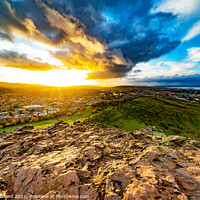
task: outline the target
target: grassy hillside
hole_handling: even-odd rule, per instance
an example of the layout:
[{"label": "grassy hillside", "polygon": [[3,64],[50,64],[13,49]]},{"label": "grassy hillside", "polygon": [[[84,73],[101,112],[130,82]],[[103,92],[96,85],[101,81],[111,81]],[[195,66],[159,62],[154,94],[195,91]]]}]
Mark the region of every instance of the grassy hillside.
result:
[{"label": "grassy hillside", "polygon": [[[131,100],[121,101],[103,102],[95,104],[91,106],[86,107],[79,110],[69,117],[65,116],[55,119],[34,123],[32,125],[37,128],[42,128],[53,124],[61,120],[70,123],[78,119],[82,121],[88,120],[92,123],[96,122],[100,122],[108,127],[116,127],[128,131],[132,131],[147,127],[153,125],[160,129],[164,130],[167,135],[175,134],[176,135],[181,135],[200,140],[200,105],[192,103],[175,100],[170,100],[162,98],[145,97],[142,97]],[[18,127],[9,127],[0,131],[5,131],[13,130]]]},{"label": "grassy hillside", "polygon": [[97,121],[109,127],[116,127],[127,131],[131,131],[143,128],[148,126],[153,125],[160,129],[164,130],[166,134],[170,135],[171,134],[182,135],[196,139],[200,138],[200,105],[192,103],[175,100],[170,100],[162,98],[145,97],[141,97],[132,100],[128,100],[124,102],[119,101],[115,102],[101,103],[94,105],[95,113],[89,117],[89,121],[93,122]]}]

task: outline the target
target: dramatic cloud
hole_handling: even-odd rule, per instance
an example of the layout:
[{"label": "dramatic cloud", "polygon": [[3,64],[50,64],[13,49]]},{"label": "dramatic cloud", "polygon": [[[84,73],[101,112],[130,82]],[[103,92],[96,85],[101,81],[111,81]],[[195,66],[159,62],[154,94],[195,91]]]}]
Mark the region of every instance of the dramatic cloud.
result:
[{"label": "dramatic cloud", "polygon": [[[22,19],[18,17],[15,11],[11,6],[11,5],[8,1],[4,0],[0,2],[0,36],[4,38],[6,38],[12,41],[14,36],[13,37],[13,32],[18,32],[23,35],[27,37],[29,37],[40,40],[44,42],[49,42],[47,37],[37,29],[34,23],[31,19],[28,18]],[[20,2],[21,3],[23,3],[23,1]],[[15,2],[18,3],[19,3],[19,2]]]},{"label": "dramatic cloud", "polygon": [[[47,63],[43,63],[35,60],[28,59],[26,55],[24,54],[20,54],[15,52],[11,52],[4,50],[5,51],[0,51],[0,60],[1,66],[5,66],[10,67],[24,69],[36,71],[38,70],[40,71],[44,71],[48,70],[55,69],[55,65],[51,65]],[[6,65],[3,64],[6,63]]]},{"label": "dramatic cloud", "polygon": [[[0,22],[1,34],[5,36],[10,39],[11,29],[14,29],[12,28],[20,30],[23,32],[28,32],[27,28],[26,27],[22,22],[16,15],[14,11],[11,7],[11,6],[8,2],[3,0],[4,1],[0,1]],[[7,33],[7,37],[6,35]]]},{"label": "dramatic cloud", "polygon": [[[34,41],[34,43],[33,44],[31,39],[24,38],[18,35],[15,35],[15,41],[14,39],[11,43],[9,40],[0,40],[0,51],[5,53],[6,52],[15,52],[16,54],[25,55],[28,59],[32,60],[36,60],[40,62],[58,66],[62,66],[62,62],[58,60],[56,60],[53,56],[52,58],[51,52],[56,52],[57,50],[57,48],[56,47],[52,47],[48,45],[43,44],[39,42]],[[4,63],[0,63],[6,65],[6,61],[5,59]],[[20,65],[19,68],[22,68]],[[8,62],[10,61],[8,60],[7,60]]]},{"label": "dramatic cloud", "polygon": [[150,84],[156,86],[163,86],[168,87],[166,86],[173,87],[200,87],[200,74],[192,74],[194,75],[182,76],[177,75],[175,76],[162,76],[151,78],[147,78],[136,81],[142,83],[145,85],[146,84]]},{"label": "dramatic cloud", "polygon": [[[176,31],[175,25],[177,16],[171,13],[164,13],[162,10],[152,13],[153,4],[154,0],[124,0],[126,1],[114,0],[97,1],[91,0],[34,0],[24,1],[2,0],[0,3],[0,37],[4,40],[16,41],[16,33],[24,37],[40,42],[51,47],[53,46],[58,50],[54,51],[49,50],[50,55],[61,62],[61,66],[72,70],[72,68],[91,71],[88,75],[88,79],[103,79],[118,78],[126,76],[137,63],[146,62],[159,57],[169,52],[178,46],[180,42],[175,33]],[[38,60],[30,60],[29,56],[30,52],[23,54],[15,49],[10,52],[1,52],[0,57],[2,66],[22,68],[32,70],[47,70],[53,67],[53,64],[42,63]]]}]

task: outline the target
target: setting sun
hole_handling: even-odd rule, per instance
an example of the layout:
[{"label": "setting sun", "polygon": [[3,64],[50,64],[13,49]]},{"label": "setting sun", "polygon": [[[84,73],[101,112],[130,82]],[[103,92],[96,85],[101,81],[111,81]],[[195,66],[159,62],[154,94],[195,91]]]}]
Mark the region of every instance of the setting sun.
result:
[{"label": "setting sun", "polygon": [[70,69],[72,70],[56,69],[55,69],[47,71],[33,71],[18,69],[13,68],[1,67],[1,80],[13,83],[22,83],[35,84],[39,84],[51,86],[64,86],[85,85],[94,85],[96,81],[90,80],[86,80],[88,71],[82,70]]}]

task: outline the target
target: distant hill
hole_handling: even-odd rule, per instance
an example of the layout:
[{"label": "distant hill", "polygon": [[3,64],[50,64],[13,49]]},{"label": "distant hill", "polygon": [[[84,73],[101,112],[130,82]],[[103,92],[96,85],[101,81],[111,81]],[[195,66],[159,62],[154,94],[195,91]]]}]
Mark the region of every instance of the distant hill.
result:
[{"label": "distant hill", "polygon": [[0,87],[5,88],[36,88],[40,87],[52,89],[50,88],[66,88],[64,89],[70,88],[68,89],[73,88],[95,88],[100,87],[102,86],[94,85],[85,85],[69,86],[61,86],[63,87],[53,86],[43,85],[37,84],[33,84],[17,83],[12,83],[4,82],[0,82]]},{"label": "distant hill", "polygon": [[0,94],[11,93],[15,96],[21,96],[22,94],[27,96],[28,95],[36,95],[48,97],[51,96],[51,97],[66,96],[73,96],[78,94],[80,95],[85,93],[85,91],[88,91],[88,94],[95,93],[97,88],[101,88],[101,86],[92,85],[74,86],[59,87],[42,85],[32,84],[16,83],[12,83],[0,82]]}]

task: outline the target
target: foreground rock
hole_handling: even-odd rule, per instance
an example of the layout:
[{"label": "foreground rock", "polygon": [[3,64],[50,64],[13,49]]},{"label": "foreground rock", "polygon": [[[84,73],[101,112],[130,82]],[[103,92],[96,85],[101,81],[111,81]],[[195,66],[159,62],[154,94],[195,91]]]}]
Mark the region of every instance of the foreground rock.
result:
[{"label": "foreground rock", "polygon": [[99,128],[95,125],[89,125],[78,123],[72,126],[63,122],[61,122],[45,129],[21,129],[11,133],[4,133],[0,135],[0,194],[2,198],[12,199],[85,199],[98,200],[102,199],[111,200],[136,200],[140,199],[144,200],[163,199],[185,200],[189,199],[196,200],[200,199],[200,143],[183,137],[175,136],[166,137],[162,131],[158,131],[153,127],[130,133],[116,129]]}]

